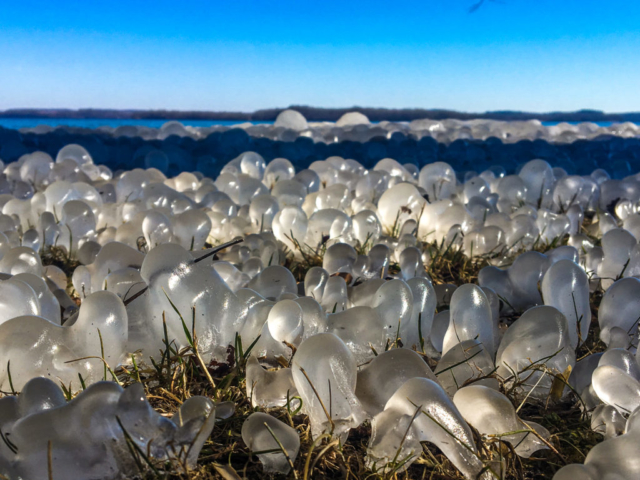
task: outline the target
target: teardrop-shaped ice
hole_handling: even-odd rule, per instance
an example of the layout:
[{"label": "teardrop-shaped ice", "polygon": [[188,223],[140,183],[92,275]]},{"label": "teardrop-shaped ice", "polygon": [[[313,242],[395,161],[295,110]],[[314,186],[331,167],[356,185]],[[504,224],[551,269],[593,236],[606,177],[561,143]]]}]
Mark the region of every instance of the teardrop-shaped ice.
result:
[{"label": "teardrop-shaped ice", "polygon": [[411,325],[414,301],[412,291],[408,284],[401,280],[391,280],[386,282],[378,289],[372,302],[372,306],[376,309],[379,316],[383,323],[381,333],[386,336],[389,341],[395,340],[395,336],[400,332],[403,325]]},{"label": "teardrop-shaped ice", "polygon": [[471,383],[479,383],[494,388],[499,388],[498,381],[494,378],[488,377],[495,371],[495,367],[492,357],[480,343],[476,339],[464,341],[456,345],[445,353],[440,360],[436,368],[436,375],[440,384],[451,398],[459,388]]},{"label": "teardrop-shaped ice", "polygon": [[640,404],[640,382],[624,371],[614,366],[607,365],[597,367],[593,374],[592,381],[593,387],[599,398],[607,404],[620,409],[624,412],[633,412]]},{"label": "teardrop-shaped ice", "polygon": [[84,300],[77,316],[69,319],[63,327],[41,317],[33,316],[22,316],[14,318],[0,325],[0,388],[8,383],[8,361],[10,366],[14,387],[20,389],[30,378],[40,375],[59,379],[67,385],[72,383],[78,387],[78,373],[88,384],[100,379],[103,364],[99,359],[103,352],[105,361],[114,368],[119,365],[126,347],[127,337],[127,316],[123,303],[114,293],[102,291],[89,296]]},{"label": "teardrop-shaped ice", "polygon": [[288,368],[283,368],[276,370],[265,370],[260,364],[255,356],[251,356],[247,362],[246,369],[246,388],[247,394],[253,406],[265,408],[280,406],[284,406],[287,402],[287,398],[291,398],[297,395],[297,391],[293,381],[292,371]]},{"label": "teardrop-shaped ice", "polygon": [[638,319],[640,315],[640,280],[633,277],[629,277],[618,280],[607,289],[601,301],[598,311],[598,320],[601,332],[600,336],[604,343],[608,345],[610,341],[612,327],[619,327],[632,336],[634,336],[638,328]]},{"label": "teardrop-shaped ice", "polygon": [[601,355],[598,366],[610,365],[619,368],[640,382],[640,366],[636,361],[635,356],[629,351],[623,348],[609,348]]},{"label": "teardrop-shaped ice", "polygon": [[552,265],[543,276],[541,287],[542,294],[545,305],[553,306],[563,313],[568,323],[572,347],[576,348],[587,339],[591,322],[590,294],[588,278],[583,269],[571,260],[560,260]]},{"label": "teardrop-shaped ice", "polygon": [[[528,458],[536,451],[549,448],[538,436],[548,440],[550,434],[545,428],[534,422],[528,421],[524,422],[519,418],[511,401],[504,395],[498,391],[481,385],[470,385],[457,391],[453,398],[453,402],[467,422],[484,435],[498,435],[501,440],[509,442],[520,457]],[[523,430],[533,430],[533,432],[511,433],[512,432],[519,432]]]},{"label": "teardrop-shaped ice", "polygon": [[[510,384],[516,381],[520,381],[520,387],[525,393],[529,391],[532,398],[547,398],[554,377],[551,373],[564,373],[569,366],[575,366],[575,352],[571,344],[567,321],[563,314],[554,307],[546,306],[538,306],[528,310],[508,328],[503,337],[496,356],[497,373]],[[547,369],[539,368],[543,366]]]},{"label": "teardrop-shaped ice", "polygon": [[618,409],[610,405],[598,405],[592,413],[591,418],[591,427],[594,431],[603,435],[607,439],[621,435],[625,431],[626,419],[621,414]]},{"label": "teardrop-shaped ice", "polygon": [[323,267],[329,274],[342,273],[351,273],[351,270],[357,258],[357,254],[354,248],[350,245],[343,243],[337,243],[328,247],[323,258]]},{"label": "teardrop-shaped ice", "polygon": [[427,378],[437,382],[436,378],[429,366],[419,355],[409,349],[392,349],[381,353],[359,371],[357,378],[356,394],[361,402],[368,415],[374,416],[384,410],[386,403],[407,380],[417,377]]},{"label": "teardrop-shaped ice", "polygon": [[423,343],[426,352],[434,356],[437,352],[433,348],[430,339],[432,326],[437,302],[435,290],[430,279],[423,277],[415,277],[408,280],[407,284],[411,289],[413,300],[412,316],[410,322],[405,322],[405,324],[401,324],[400,333],[403,345],[407,348],[417,347],[418,351]]},{"label": "teardrop-shaped ice", "polygon": [[[14,277],[6,280],[0,281],[0,324],[1,324],[15,317],[26,315],[40,315],[41,311],[41,307],[40,302],[36,293],[30,285]],[[29,274],[19,274],[23,276]]]},{"label": "teardrop-shaped ice", "polygon": [[313,438],[324,432],[330,433],[344,441],[350,429],[359,425],[364,420],[364,413],[355,393],[357,368],[354,357],[342,340],[330,333],[320,333],[309,338],[302,342],[293,358],[292,369],[294,382],[303,402],[303,412],[309,416]]},{"label": "teardrop-shaped ice", "polygon": [[269,314],[267,321],[267,325],[271,335],[276,341],[285,342],[292,344],[297,345],[301,339],[304,330],[302,318],[302,309],[294,300],[281,300],[274,305]]},{"label": "teardrop-shaped ice", "polygon": [[[206,261],[196,262],[188,251],[176,244],[163,244],[154,248],[146,255],[141,268],[141,276],[149,286],[150,301],[147,319],[150,330],[153,330],[159,346],[163,343],[162,320],[164,316],[170,338],[175,339],[179,346],[188,344],[183,322],[196,332],[198,339],[198,348],[202,355],[218,354],[225,355],[227,346],[234,343],[236,333],[242,329],[242,321],[238,299],[225,284],[211,263]],[[193,317],[193,322],[186,320]]]},{"label": "teardrop-shaped ice", "polygon": [[392,234],[394,229],[398,232],[400,228],[406,220],[411,219],[418,220],[423,207],[426,202],[418,190],[414,185],[407,183],[401,183],[385,191],[382,195],[378,203],[379,218],[383,228],[388,233]]},{"label": "teardrop-shaped ice", "polygon": [[452,295],[450,309],[450,323],[444,339],[443,354],[464,340],[478,339],[490,356],[494,355],[494,338],[492,314],[488,299],[480,287],[472,284],[465,284],[458,288]]},{"label": "teardrop-shaped ice", "polygon": [[[261,453],[257,455],[261,462],[266,473],[274,473],[287,474],[291,469],[289,458],[292,463],[296,459],[300,446],[300,439],[297,431],[270,415],[260,412],[254,412],[243,423],[241,432],[243,441],[251,451],[258,452],[277,450],[269,453]],[[282,452],[281,447],[286,451],[287,456]]]},{"label": "teardrop-shaped ice", "polygon": [[372,434],[369,444],[366,463],[371,467],[375,464],[379,468],[389,464],[396,458],[402,458],[404,462],[398,470],[404,470],[415,460],[421,451],[420,441],[428,441],[436,445],[461,472],[467,479],[490,478],[485,474],[480,474],[484,466],[476,453],[476,448],[471,430],[453,403],[437,383],[425,378],[413,378],[404,383],[388,401],[384,411],[375,416],[372,422]]}]

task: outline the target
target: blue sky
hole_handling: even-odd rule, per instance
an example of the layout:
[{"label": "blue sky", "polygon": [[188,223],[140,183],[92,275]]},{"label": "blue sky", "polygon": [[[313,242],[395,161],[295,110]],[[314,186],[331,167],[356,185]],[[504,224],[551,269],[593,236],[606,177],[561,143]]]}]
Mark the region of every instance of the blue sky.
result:
[{"label": "blue sky", "polygon": [[640,2],[633,0],[488,0],[473,14],[468,10],[477,0],[333,1],[312,2],[308,0],[110,1],[20,1],[0,0],[0,109],[20,107],[113,108],[151,108],[250,111],[254,109],[302,104],[328,107],[359,106],[447,108],[465,111],[512,109],[542,111],[594,108],[612,112],[640,110]]}]

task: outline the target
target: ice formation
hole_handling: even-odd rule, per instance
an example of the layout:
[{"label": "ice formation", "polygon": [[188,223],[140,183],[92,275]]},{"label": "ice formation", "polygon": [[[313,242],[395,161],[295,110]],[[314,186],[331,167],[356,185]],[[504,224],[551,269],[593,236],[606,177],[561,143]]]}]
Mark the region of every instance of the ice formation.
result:
[{"label": "ice formation", "polygon": [[[222,407],[200,396],[187,400],[172,419],[161,417],[146,402],[141,387],[105,382],[105,365],[117,375],[132,362],[159,362],[168,342],[175,353],[192,350],[204,365],[246,368],[246,394],[254,409],[298,408],[308,417],[313,438],[333,437],[344,444],[351,430],[371,421],[367,466],[382,471],[409,469],[422,452],[421,442],[434,443],[467,478],[491,478],[502,466],[475,443],[472,426],[492,445],[500,438],[524,458],[552,444],[547,431],[513,406],[575,400],[603,440],[588,455],[584,464],[564,467],[555,478],[602,478],[609,471],[621,478],[636,478],[640,472],[632,454],[639,440],[640,368],[637,351],[640,283],[640,177],[616,160],[609,175],[594,161],[549,163],[528,152],[563,152],[606,134],[600,146],[623,152],[639,133],[633,124],[601,128],[591,125],[545,127],[535,122],[454,122],[371,123],[361,114],[347,114],[335,124],[307,122],[298,112],[284,111],[273,126],[197,129],[172,123],[156,130],[135,127],[100,131],[106,143],[69,144],[51,153],[24,151],[0,134],[0,153],[6,157],[0,187],[0,390],[23,393],[0,398],[0,430],[11,442],[0,444],[0,472],[12,479],[46,478],[48,444],[51,440],[54,477],[105,479],[124,477],[132,471],[122,427],[158,460],[184,459],[192,467]],[[242,426],[243,442],[253,453],[280,448],[272,432],[288,452],[257,453],[265,471],[287,473],[301,446],[298,432],[268,413],[256,412]],[[475,269],[466,282],[433,274],[454,254]],[[578,356],[597,323],[606,351]],[[420,156],[405,162],[382,154],[420,146]],[[119,165],[111,142],[121,142],[123,156],[132,155],[132,164]],[[84,422],[96,422],[81,442],[75,433]],[[492,166],[499,145],[514,155]],[[24,138],[45,135],[44,146],[56,133],[22,131]],[[78,396],[67,403],[57,385]],[[215,168],[212,154],[231,161]],[[243,147],[270,148],[266,156]],[[77,265],[71,273],[52,263]]]},{"label": "ice formation", "polygon": [[242,426],[242,438],[246,445],[254,452],[262,452],[271,451],[267,453],[256,453],[264,467],[264,472],[288,473],[291,469],[290,463],[296,459],[300,446],[300,439],[298,434],[294,429],[270,415],[256,411],[246,419]]},{"label": "ice formation", "polygon": [[214,427],[216,405],[206,397],[192,397],[184,403],[171,419],[159,415],[149,404],[140,383],[124,389],[114,382],[96,382],[68,403],[60,387],[51,380],[37,376],[25,384],[19,397],[7,396],[0,399],[0,428],[6,441],[0,451],[0,470],[5,477],[30,479],[45,478],[126,478],[127,474],[137,470],[127,442],[132,442],[152,459],[181,462],[193,468],[203,445]]}]

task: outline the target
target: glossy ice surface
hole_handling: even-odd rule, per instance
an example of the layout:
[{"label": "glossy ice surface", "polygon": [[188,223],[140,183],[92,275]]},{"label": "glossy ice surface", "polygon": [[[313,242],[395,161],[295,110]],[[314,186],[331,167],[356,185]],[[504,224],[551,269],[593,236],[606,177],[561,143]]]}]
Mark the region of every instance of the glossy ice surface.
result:
[{"label": "glossy ice surface", "polygon": [[[370,421],[366,466],[386,473],[421,467],[422,444],[434,444],[466,478],[492,478],[501,466],[498,437],[523,457],[545,455],[557,438],[528,416],[539,405],[576,404],[603,440],[587,454],[584,465],[565,466],[555,478],[637,478],[640,472],[635,453],[639,441],[640,377],[637,348],[640,302],[640,175],[593,168],[578,175],[547,161],[523,155],[520,167],[507,169],[451,156],[456,148],[472,153],[472,138],[495,137],[522,148],[531,143],[547,158],[539,141],[517,144],[514,139],[593,139],[600,130],[588,126],[547,128],[528,122],[509,124],[416,121],[409,124],[371,124],[360,114],[348,114],[335,124],[314,124],[295,111],[284,111],[274,125],[223,132],[238,137],[232,160],[214,171],[206,160],[196,162],[200,171],[176,173],[176,161],[189,162],[186,147],[211,145],[201,130],[170,123],[158,131],[109,131],[111,141],[126,133],[160,139],[155,147],[140,147],[133,168],[114,172],[77,143],[61,147],[53,157],[43,151],[15,155],[15,142],[0,147],[10,157],[0,177],[0,390],[21,393],[0,398],[0,427],[11,443],[0,443],[0,473],[12,479],[46,478],[48,440],[52,441],[54,478],[116,479],[136,474],[117,417],[139,445],[160,461],[178,458],[192,468],[218,417],[232,414],[230,405],[217,405],[205,397],[188,397],[170,418],[151,409],[140,384],[125,388],[103,381],[105,366],[123,376],[122,365],[160,363],[168,341],[175,354],[196,354],[214,377],[225,369],[248,396],[244,407],[262,409],[246,417],[240,436],[253,453],[280,448],[266,422],[294,462],[300,448],[300,430],[291,427],[282,407],[307,415],[312,438],[331,437],[344,445],[351,431]],[[429,146],[431,135],[449,143],[446,154],[413,164],[379,156],[374,162],[327,154],[313,159],[311,145],[340,143],[375,149],[374,137],[401,146],[406,139]],[[258,146],[275,140],[292,154],[267,161],[257,152],[241,150],[249,134]],[[281,451],[257,454],[265,472],[288,473],[290,461]],[[638,132],[629,126],[608,127],[624,149]],[[58,386],[61,382],[73,397],[68,403]],[[305,150],[308,168],[298,168]],[[191,446],[177,453],[169,445]]]}]

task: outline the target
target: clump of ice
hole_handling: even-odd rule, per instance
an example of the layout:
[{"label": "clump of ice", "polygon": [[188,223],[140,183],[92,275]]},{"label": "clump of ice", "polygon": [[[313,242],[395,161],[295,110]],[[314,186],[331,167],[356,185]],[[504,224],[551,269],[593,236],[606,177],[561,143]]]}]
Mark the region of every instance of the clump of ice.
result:
[{"label": "clump of ice", "polygon": [[138,468],[127,444],[130,440],[153,460],[175,461],[193,468],[203,445],[214,427],[216,406],[209,398],[194,396],[185,401],[170,420],[155,412],[148,402],[141,384],[135,384],[124,390],[114,382],[99,382],[90,386],[71,401],[67,402],[61,389],[51,379],[36,377],[25,384],[19,397],[7,396],[0,399],[2,411],[1,427],[4,438],[10,439],[11,448],[3,448],[0,452],[2,474],[12,478],[87,478],[114,479],[137,474]]},{"label": "clump of ice", "polygon": [[[193,442],[187,461],[192,466],[207,435],[213,404],[207,399],[190,399],[171,420],[157,416],[136,386],[125,390],[103,381],[105,362],[113,371],[133,356],[157,359],[167,336],[175,349],[196,349],[204,362],[225,362],[240,344],[253,347],[246,358],[246,392],[254,408],[298,407],[309,419],[314,439],[325,433],[345,443],[350,431],[369,418],[373,426],[367,465],[390,472],[400,450],[404,470],[421,454],[421,442],[433,442],[467,478],[489,477],[495,466],[476,444],[469,424],[487,438],[500,434],[523,457],[547,446],[548,432],[513,409],[512,400],[523,404],[566,400],[575,392],[594,429],[608,438],[589,453],[584,466],[566,466],[556,478],[580,474],[599,479],[607,469],[631,479],[638,469],[623,457],[638,442],[635,425],[640,403],[640,372],[637,354],[640,259],[640,178],[635,174],[618,181],[598,168],[589,175],[573,175],[540,159],[531,160],[511,176],[500,166],[462,173],[443,160],[418,166],[383,157],[376,164],[335,156],[313,161],[305,170],[285,157],[268,161],[252,150],[239,154],[211,178],[195,171],[166,176],[177,163],[190,161],[176,149],[141,148],[135,155],[141,168],[115,172],[96,163],[85,147],[70,144],[59,151],[55,161],[45,152],[29,153],[4,166],[0,189],[0,388],[23,390],[21,397],[2,399],[8,413],[1,428],[19,448],[17,454],[0,446],[9,477],[40,478],[49,432],[54,446],[54,472],[96,471],[94,478],[117,478],[129,469],[113,419],[117,415],[159,459],[173,459],[166,446],[172,442]],[[309,123],[295,111],[282,112],[275,127],[243,127],[288,146],[295,157],[311,142],[364,141],[383,135],[393,142],[418,141],[430,132],[449,138],[500,135],[503,139],[544,137],[591,138],[597,128],[545,127],[530,122],[478,125],[452,121],[371,124],[359,114],[348,114],[335,125]],[[270,415],[255,413],[245,421],[242,437],[252,451],[271,450],[274,440],[266,421],[293,461],[299,448],[299,435]],[[591,334],[593,294],[603,296],[596,316],[607,351],[576,360],[576,352]],[[66,420],[69,410],[85,416],[85,402],[104,415],[86,443],[78,444],[75,419]],[[149,137],[190,142],[199,132],[172,122]],[[452,257],[478,270],[457,285],[441,274]],[[259,453],[266,471],[286,473],[291,466],[284,453]],[[67,404],[51,381],[77,392],[82,382],[89,388]],[[94,447],[107,438],[112,454],[96,460]],[[76,265],[69,283],[65,272],[49,263]],[[41,387],[43,401],[31,396]]]}]

